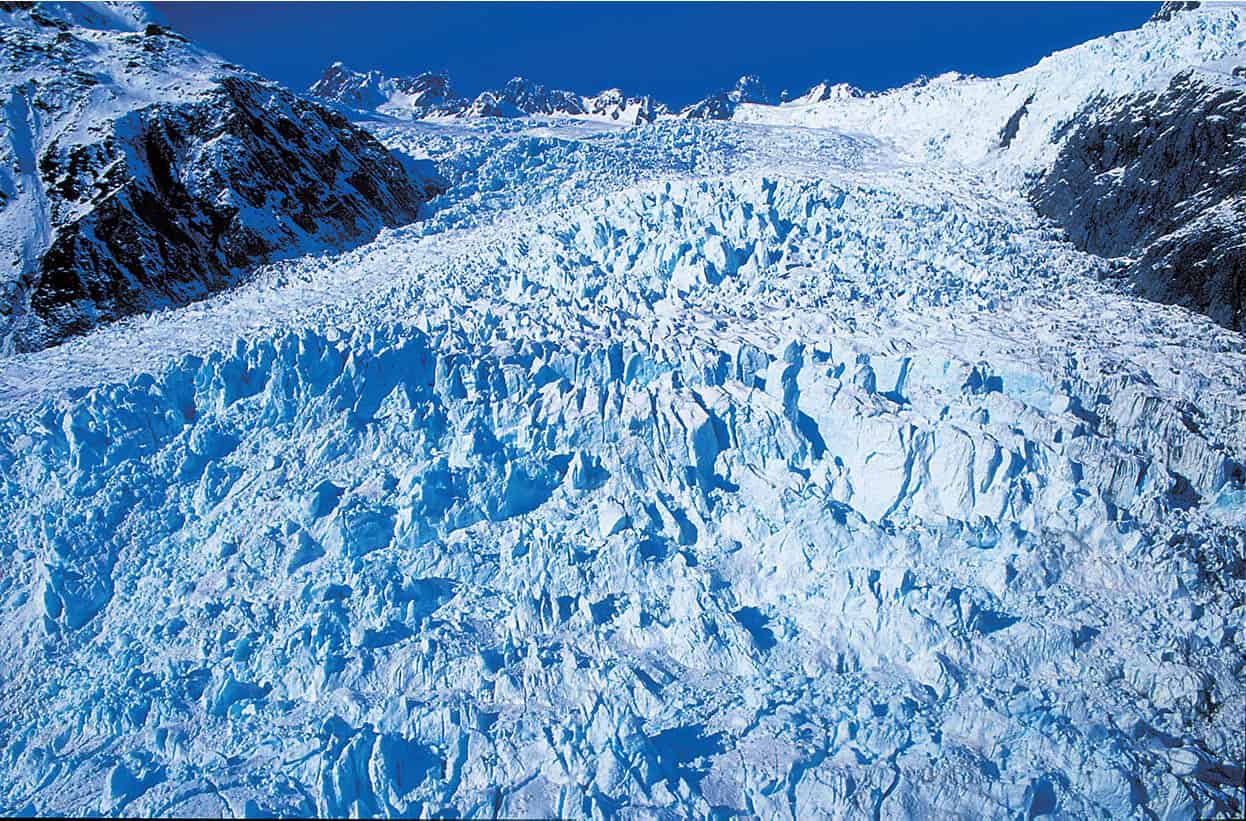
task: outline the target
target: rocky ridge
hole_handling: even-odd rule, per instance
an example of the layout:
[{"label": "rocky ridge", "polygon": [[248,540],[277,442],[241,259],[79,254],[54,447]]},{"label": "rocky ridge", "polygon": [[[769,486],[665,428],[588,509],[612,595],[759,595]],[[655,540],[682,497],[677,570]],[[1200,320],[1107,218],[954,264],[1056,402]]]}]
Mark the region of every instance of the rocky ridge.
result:
[{"label": "rocky ridge", "polygon": [[1246,76],[1246,68],[1226,66],[1224,71],[1189,70],[1176,75],[1164,90],[1091,103],[1069,125],[1070,132],[1052,167],[1030,187],[1029,194],[1039,212],[1060,223],[1077,246],[1096,254],[1120,260],[1119,275],[1146,297],[1200,311],[1226,327],[1246,331],[1246,242],[1240,229],[1246,222]]},{"label": "rocky ridge", "polygon": [[59,6],[12,7],[0,28],[0,93],[4,93],[5,138],[0,143],[0,231],[10,250],[0,264],[0,349],[10,353],[39,349],[107,321],[197,299],[228,286],[261,262],[325,248],[342,248],[375,236],[382,227],[410,223],[436,187],[433,178],[403,164],[367,133],[335,113],[203,52],[178,35],[152,22],[134,30],[78,24],[112,25],[118,18],[77,10],[77,17],[56,17]]},{"label": "rocky ridge", "polygon": [[513,118],[528,116],[590,117],[632,125],[652,122],[668,110],[650,97],[629,97],[618,89],[609,89],[589,96],[551,88],[516,76],[499,89],[482,92],[473,98],[459,97],[453,92],[447,75],[426,73],[407,77],[388,77],[376,71],[360,72],[351,70],[339,62],[330,66],[308,90],[310,96],[343,107],[357,116],[374,113],[406,120],[445,117],[490,117]]}]

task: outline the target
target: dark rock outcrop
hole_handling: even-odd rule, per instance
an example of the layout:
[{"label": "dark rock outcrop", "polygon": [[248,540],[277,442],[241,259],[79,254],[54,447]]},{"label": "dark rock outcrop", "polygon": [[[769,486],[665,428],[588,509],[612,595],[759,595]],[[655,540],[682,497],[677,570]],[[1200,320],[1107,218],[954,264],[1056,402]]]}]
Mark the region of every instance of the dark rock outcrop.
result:
[{"label": "dark rock outcrop", "polygon": [[1078,116],[1052,168],[1033,185],[1029,194],[1038,211],[1061,224],[1076,247],[1107,257],[1125,258],[1125,273],[1140,294],[1157,301],[1181,305],[1203,313],[1225,327],[1246,331],[1246,184],[1246,84],[1228,75],[1202,71],[1186,71],[1176,76],[1164,91],[1092,104]]},{"label": "dark rock outcrop", "polygon": [[1158,21],[1166,21],[1171,20],[1173,16],[1181,12],[1196,9],[1202,4],[1196,0],[1170,0],[1167,2],[1163,2],[1158,10],[1149,18],[1149,22]]},{"label": "dark rock outcrop", "polygon": [[1028,113],[1029,107],[1034,101],[1034,94],[1030,94],[1018,109],[1012,114],[1000,133],[999,145],[1000,149],[1007,149],[1016,137],[1022,121]]},{"label": "dark rock outcrop", "polygon": [[[414,221],[422,198],[399,165],[374,139],[335,114],[272,87],[236,76],[222,81],[218,92],[195,104],[158,106],[132,115],[104,142],[85,151],[76,146],[64,152],[55,143],[43,154],[40,170],[56,212],[67,217],[54,223],[53,238],[27,285],[30,312],[12,331],[15,350],[37,348],[105,321],[164,305],[185,303],[232,284],[238,271],[288,252],[343,247],[376,234],[380,227]],[[92,306],[90,313],[78,309],[84,301]]]}]

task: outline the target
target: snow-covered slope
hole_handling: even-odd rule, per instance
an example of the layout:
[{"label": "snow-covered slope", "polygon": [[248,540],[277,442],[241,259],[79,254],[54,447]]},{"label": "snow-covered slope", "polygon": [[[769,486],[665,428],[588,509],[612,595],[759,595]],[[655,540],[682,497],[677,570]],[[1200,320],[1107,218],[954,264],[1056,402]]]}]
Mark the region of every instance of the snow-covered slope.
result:
[{"label": "snow-covered slope", "polygon": [[1121,259],[1122,273],[1142,295],[1203,311],[1228,327],[1242,329],[1246,289],[1239,240],[1241,216],[1236,194],[1246,176],[1241,117],[1242,77],[1246,77],[1246,6],[1227,4],[1170,4],[1138,30],[1119,33],[1050,56],[1032,68],[1001,78],[987,79],[948,74],[876,96],[841,93],[822,101],[803,98],[781,106],[740,105],[734,116],[739,121],[842,129],[876,136],[917,159],[967,166],[969,171],[994,175],[1009,188],[1024,191],[1084,249]]},{"label": "snow-covered slope", "polygon": [[1173,76],[1190,67],[1242,60],[1246,50],[1246,29],[1241,22],[1246,9],[1232,4],[1209,4],[1195,11],[1172,14],[1169,20],[1152,20],[1138,29],[1111,35],[1053,54],[1031,68],[999,78],[980,78],[948,73],[881,94],[843,95],[815,104],[792,103],[779,106],[742,105],[734,118],[738,121],[829,128],[874,135],[916,159],[952,161],[971,166],[1003,166],[1013,179],[1050,167],[1073,119],[1092,101],[1163,89]]},{"label": "snow-covered slope", "polygon": [[1162,92],[1145,92],[1087,108],[1079,117],[1054,164],[1030,190],[1039,211],[1062,223],[1076,245],[1099,254],[1128,260],[1121,275],[1129,277],[1148,298],[1181,304],[1205,313],[1228,328],[1246,329],[1246,162],[1246,58],[1237,72],[1190,69],[1176,76]]},{"label": "snow-covered slope", "polygon": [[256,263],[323,247],[341,248],[375,235],[382,226],[411,222],[429,191],[374,139],[339,116],[207,54],[133,10],[38,4],[9,11],[0,23],[0,92],[4,99],[4,132],[0,144],[0,236],[9,250],[0,263],[0,349],[9,352],[40,348],[108,320],[194,299],[230,284]]},{"label": "snow-covered slope", "polygon": [[828,80],[824,80],[811,87],[806,93],[787,102],[795,106],[801,106],[833,100],[863,97],[865,93],[859,89],[845,83],[833,83]]},{"label": "snow-covered slope", "polygon": [[[43,814],[723,818],[1237,817],[1244,811],[1246,688],[1246,339],[1198,314],[1127,294],[1109,277],[1117,264],[1080,249],[1037,214],[1007,171],[948,160],[973,146],[906,144],[905,133],[669,118],[637,128],[544,117],[377,123],[376,135],[394,151],[435,164],[445,184],[424,218],[350,250],[273,262],[240,287],[179,310],[131,318],[48,350],[0,362],[0,811]],[[1137,94],[1132,74],[1091,44],[1068,60],[1102,87]],[[1238,23],[1215,10],[1192,13],[1211,27]],[[1064,144],[1015,156],[1059,156]]]}]

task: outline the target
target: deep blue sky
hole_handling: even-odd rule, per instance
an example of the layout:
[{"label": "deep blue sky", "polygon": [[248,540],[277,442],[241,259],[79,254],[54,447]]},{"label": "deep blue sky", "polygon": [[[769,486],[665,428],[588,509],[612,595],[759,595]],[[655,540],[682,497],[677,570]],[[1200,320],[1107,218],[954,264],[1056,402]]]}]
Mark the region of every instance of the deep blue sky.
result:
[{"label": "deep blue sky", "polygon": [[218,54],[298,90],[305,89],[335,59],[362,70],[376,67],[392,75],[446,69],[460,94],[473,95],[519,74],[550,86],[588,93],[616,85],[629,94],[650,94],[676,107],[728,86],[743,73],[757,73],[773,94],[785,88],[799,94],[823,77],[877,91],[948,70],[990,76],[1018,70],[1055,51],[1104,34],[1140,26],[1159,3],[634,3],[245,3],[156,3],[156,8],[172,26]]}]

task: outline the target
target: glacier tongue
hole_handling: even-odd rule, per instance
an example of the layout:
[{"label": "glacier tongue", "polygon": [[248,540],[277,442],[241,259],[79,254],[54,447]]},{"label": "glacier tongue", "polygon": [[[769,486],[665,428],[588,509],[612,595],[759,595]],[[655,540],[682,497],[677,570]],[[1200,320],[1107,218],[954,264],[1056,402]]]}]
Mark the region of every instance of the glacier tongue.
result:
[{"label": "glacier tongue", "polygon": [[352,250],[272,263],[247,284],[199,304],[121,322],[47,351],[0,360],[0,810],[40,814],[544,817],[1204,817],[1242,813],[1246,658],[1246,343],[1202,317],[1126,296],[1095,276],[1110,264],[1063,243],[1016,194],[959,166],[907,160],[878,138],[829,130],[678,120],[625,129],[584,122],[526,119],[469,123],[383,123],[375,132],[394,151],[436,164],[446,186],[421,220]]}]

